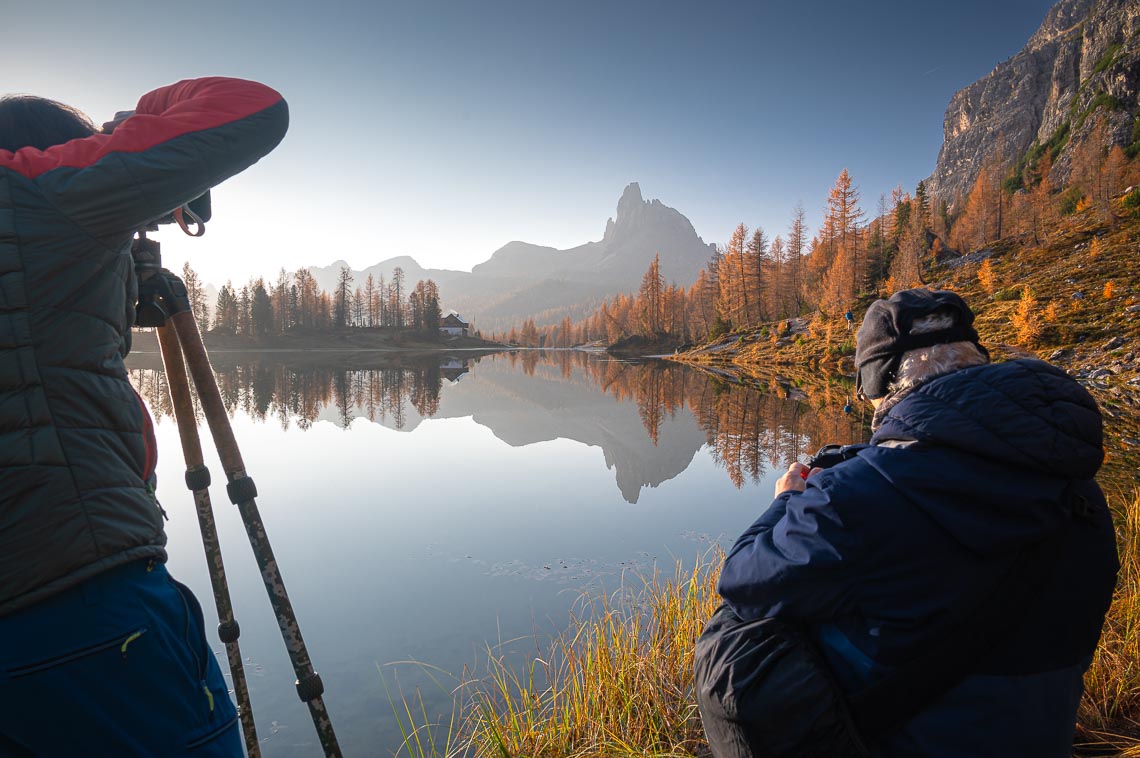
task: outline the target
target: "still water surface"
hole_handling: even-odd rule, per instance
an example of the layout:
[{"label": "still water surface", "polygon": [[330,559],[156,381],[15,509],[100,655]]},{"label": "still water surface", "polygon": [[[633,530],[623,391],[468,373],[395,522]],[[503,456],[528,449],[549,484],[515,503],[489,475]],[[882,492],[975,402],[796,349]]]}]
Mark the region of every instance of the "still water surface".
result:
[{"label": "still water surface", "polygon": [[[825,442],[854,442],[866,435],[858,421],[842,414],[845,388],[826,384],[809,396],[792,384],[741,385],[668,362],[633,364],[579,352],[524,352],[477,357],[302,354],[216,354],[215,369],[249,473],[257,480],[260,509],[316,667],[325,681],[327,704],[346,755],[390,756],[401,744],[388,689],[422,687],[430,707],[448,711],[449,702],[416,661],[457,675],[484,660],[489,644],[523,660],[536,654],[535,641],[563,629],[569,610],[583,592],[613,592],[660,566],[667,573],[718,543],[726,546],[767,507],[774,482],[791,458],[803,460]],[[212,491],[263,753],[267,758],[320,755],[308,712],[295,695],[292,672],[238,514],[217,483]],[[191,498],[183,483],[184,465],[157,354],[131,354],[130,377],[153,411],[160,450],[158,495],[168,514],[170,569],[202,599],[209,629],[217,621]],[[224,478],[215,454],[206,458],[216,483]],[[210,634],[221,664],[226,667],[223,646]]]}]

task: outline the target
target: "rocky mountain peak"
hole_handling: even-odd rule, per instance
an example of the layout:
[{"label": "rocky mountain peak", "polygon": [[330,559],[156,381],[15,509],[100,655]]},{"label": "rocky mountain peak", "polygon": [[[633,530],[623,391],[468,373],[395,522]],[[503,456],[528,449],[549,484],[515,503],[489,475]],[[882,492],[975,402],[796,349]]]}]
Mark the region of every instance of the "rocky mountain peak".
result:
[{"label": "rocky mountain peak", "polygon": [[933,195],[951,203],[967,195],[984,164],[1000,164],[1004,171],[1014,166],[1026,153],[1050,151],[1055,182],[1067,179],[1072,151],[1090,138],[1101,123],[1107,144],[1129,144],[1133,123],[1140,106],[1140,0],[1059,0],[1021,52],[996,67],[990,74],[953,95],[944,118],[944,141],[935,171],[926,184]]},{"label": "rocky mountain peak", "polygon": [[624,190],[618,202],[616,216],[607,220],[603,243],[620,244],[631,239],[648,230],[667,230],[672,233],[688,238],[696,238],[696,233],[688,219],[674,208],[666,206],[657,199],[650,201],[644,200],[638,182],[631,182]]},{"label": "rocky mountain peak", "polygon": [[643,198],[638,182],[631,182],[624,190],[617,206],[617,212],[619,219],[625,214],[633,213],[645,204]]},{"label": "rocky mountain peak", "polygon": [[1026,51],[1038,50],[1075,31],[1077,26],[1089,17],[1094,0],[1061,0],[1049,10],[1040,27],[1030,39],[1026,47]]}]

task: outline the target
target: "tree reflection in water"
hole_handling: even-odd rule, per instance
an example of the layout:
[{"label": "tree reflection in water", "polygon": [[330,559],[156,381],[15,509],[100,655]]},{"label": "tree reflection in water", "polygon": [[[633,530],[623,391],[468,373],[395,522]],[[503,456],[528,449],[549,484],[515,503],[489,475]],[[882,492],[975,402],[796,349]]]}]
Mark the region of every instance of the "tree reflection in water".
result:
[{"label": "tree reflection in water", "polygon": [[[441,392],[470,372],[478,376],[478,363],[488,361],[545,381],[592,386],[619,403],[633,403],[648,438],[656,448],[663,422],[687,411],[700,427],[713,457],[737,487],[762,479],[770,466],[782,469],[794,460],[806,461],[822,444],[859,442],[868,438],[867,415],[847,415],[843,410],[852,390],[848,382],[805,375],[742,379],[729,374],[704,372],[671,361],[625,362],[580,351],[516,351],[476,357],[432,356],[376,356],[333,364],[304,356],[302,362],[270,353],[217,356],[214,368],[222,397],[231,415],[239,411],[263,422],[274,418],[284,430],[292,424],[306,430],[320,417],[348,428],[357,417],[398,429],[406,428],[410,409],[422,419],[439,414]],[[165,378],[156,356],[131,357],[130,379],[159,420],[172,414]]]}]

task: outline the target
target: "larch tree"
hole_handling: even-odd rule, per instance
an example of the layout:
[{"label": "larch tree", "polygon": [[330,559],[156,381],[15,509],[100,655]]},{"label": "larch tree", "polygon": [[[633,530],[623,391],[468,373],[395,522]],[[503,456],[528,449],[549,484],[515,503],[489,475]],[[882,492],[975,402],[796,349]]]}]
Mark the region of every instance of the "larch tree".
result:
[{"label": "larch tree", "polygon": [[1031,226],[1034,242],[1039,245],[1044,238],[1045,228],[1051,224],[1055,216],[1054,187],[1051,176],[1053,163],[1049,152],[1047,149],[1038,161],[1034,171],[1035,177],[1035,183],[1029,194],[1029,209]]},{"label": "larch tree", "polygon": [[744,223],[740,223],[734,231],[721,257],[719,270],[720,296],[719,304],[721,313],[736,326],[744,325],[749,319],[749,306],[746,286],[748,277],[744,250],[748,230]]},{"label": "larch tree", "polygon": [[744,257],[748,274],[745,290],[747,294],[751,294],[750,300],[755,305],[748,321],[748,326],[753,326],[761,321],[771,317],[775,310],[773,303],[774,293],[770,286],[773,265],[770,258],[769,242],[762,228],[757,226],[745,245]]},{"label": "larch tree", "polygon": [[353,295],[352,310],[352,322],[354,326],[362,327],[366,325],[366,299],[362,288],[358,286],[355,290]]},{"label": "larch tree", "polygon": [[844,167],[828,195],[823,238],[827,242],[832,245],[830,257],[834,258],[840,250],[849,244],[851,231],[863,215],[859,207],[859,193],[853,182],[847,169]]},{"label": "larch tree", "polygon": [[663,331],[663,294],[665,286],[664,280],[660,272],[659,255],[655,255],[644,275],[638,293],[637,306],[639,325],[639,332],[645,337],[651,339]]},{"label": "larch tree", "polygon": [[391,281],[389,285],[389,313],[391,325],[397,329],[401,329],[405,327],[404,298],[404,289],[405,275],[403,269],[397,266],[393,269]]},{"label": "larch tree", "polygon": [[337,327],[349,325],[351,311],[353,274],[350,268],[343,265],[339,270],[335,295],[335,313],[334,318]]},{"label": "larch tree", "polygon": [[289,273],[281,266],[274,289],[273,296],[274,317],[277,333],[282,334],[286,332],[292,324],[291,319],[291,302],[289,280]]},{"label": "larch tree", "polygon": [[373,275],[369,273],[366,279],[364,287],[364,297],[366,302],[365,309],[366,326],[371,327],[376,326],[377,316],[377,294],[376,283]]},{"label": "larch tree", "polygon": [[922,262],[926,249],[926,238],[925,229],[915,214],[909,221],[899,240],[899,248],[892,261],[887,282],[887,289],[892,292],[924,285],[922,273]]},{"label": "larch tree", "polygon": [[259,278],[250,286],[249,307],[250,311],[249,320],[249,332],[252,336],[263,338],[273,334],[275,321],[271,299],[263,280]]},{"label": "larch tree", "polygon": [[197,273],[190,266],[189,262],[185,262],[182,271],[182,277],[186,290],[192,314],[200,332],[204,335],[209,329],[209,309],[205,289]]},{"label": "larch tree", "polygon": [[803,257],[805,250],[807,229],[804,209],[802,204],[797,204],[793,212],[793,216],[786,246],[786,261],[787,289],[789,294],[793,299],[793,310],[797,315],[802,311],[804,302],[803,293],[804,280],[803,271]]},{"label": "larch tree", "polygon": [[788,317],[790,305],[789,298],[790,293],[786,287],[784,270],[786,263],[786,255],[784,242],[781,236],[777,235],[772,241],[769,246],[768,258],[772,268],[771,275],[767,278],[768,283],[767,290],[769,294],[770,302],[768,317],[775,319],[784,319]]},{"label": "larch tree", "polygon": [[1124,150],[1120,145],[1115,145],[1109,151],[1100,170],[1100,180],[1099,184],[1100,194],[1099,200],[1105,218],[1114,219],[1112,200],[1118,193],[1122,191],[1128,163]]}]

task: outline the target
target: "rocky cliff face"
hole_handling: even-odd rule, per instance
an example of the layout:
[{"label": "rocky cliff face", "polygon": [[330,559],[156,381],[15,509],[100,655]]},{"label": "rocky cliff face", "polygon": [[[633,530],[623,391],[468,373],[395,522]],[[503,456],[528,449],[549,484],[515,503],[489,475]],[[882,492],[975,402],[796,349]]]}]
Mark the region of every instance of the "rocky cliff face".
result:
[{"label": "rocky cliff face", "polygon": [[944,140],[935,172],[927,182],[932,194],[949,202],[968,193],[983,163],[995,160],[1010,167],[1031,149],[1050,149],[1054,159],[1054,179],[1066,179],[1073,147],[1089,139],[1099,118],[1104,120],[1106,140],[1114,144],[1131,144],[1133,123],[1140,108],[1140,0],[1061,0],[1050,10],[1041,26],[1020,53],[997,66],[989,75],[953,95],[944,120]]}]

